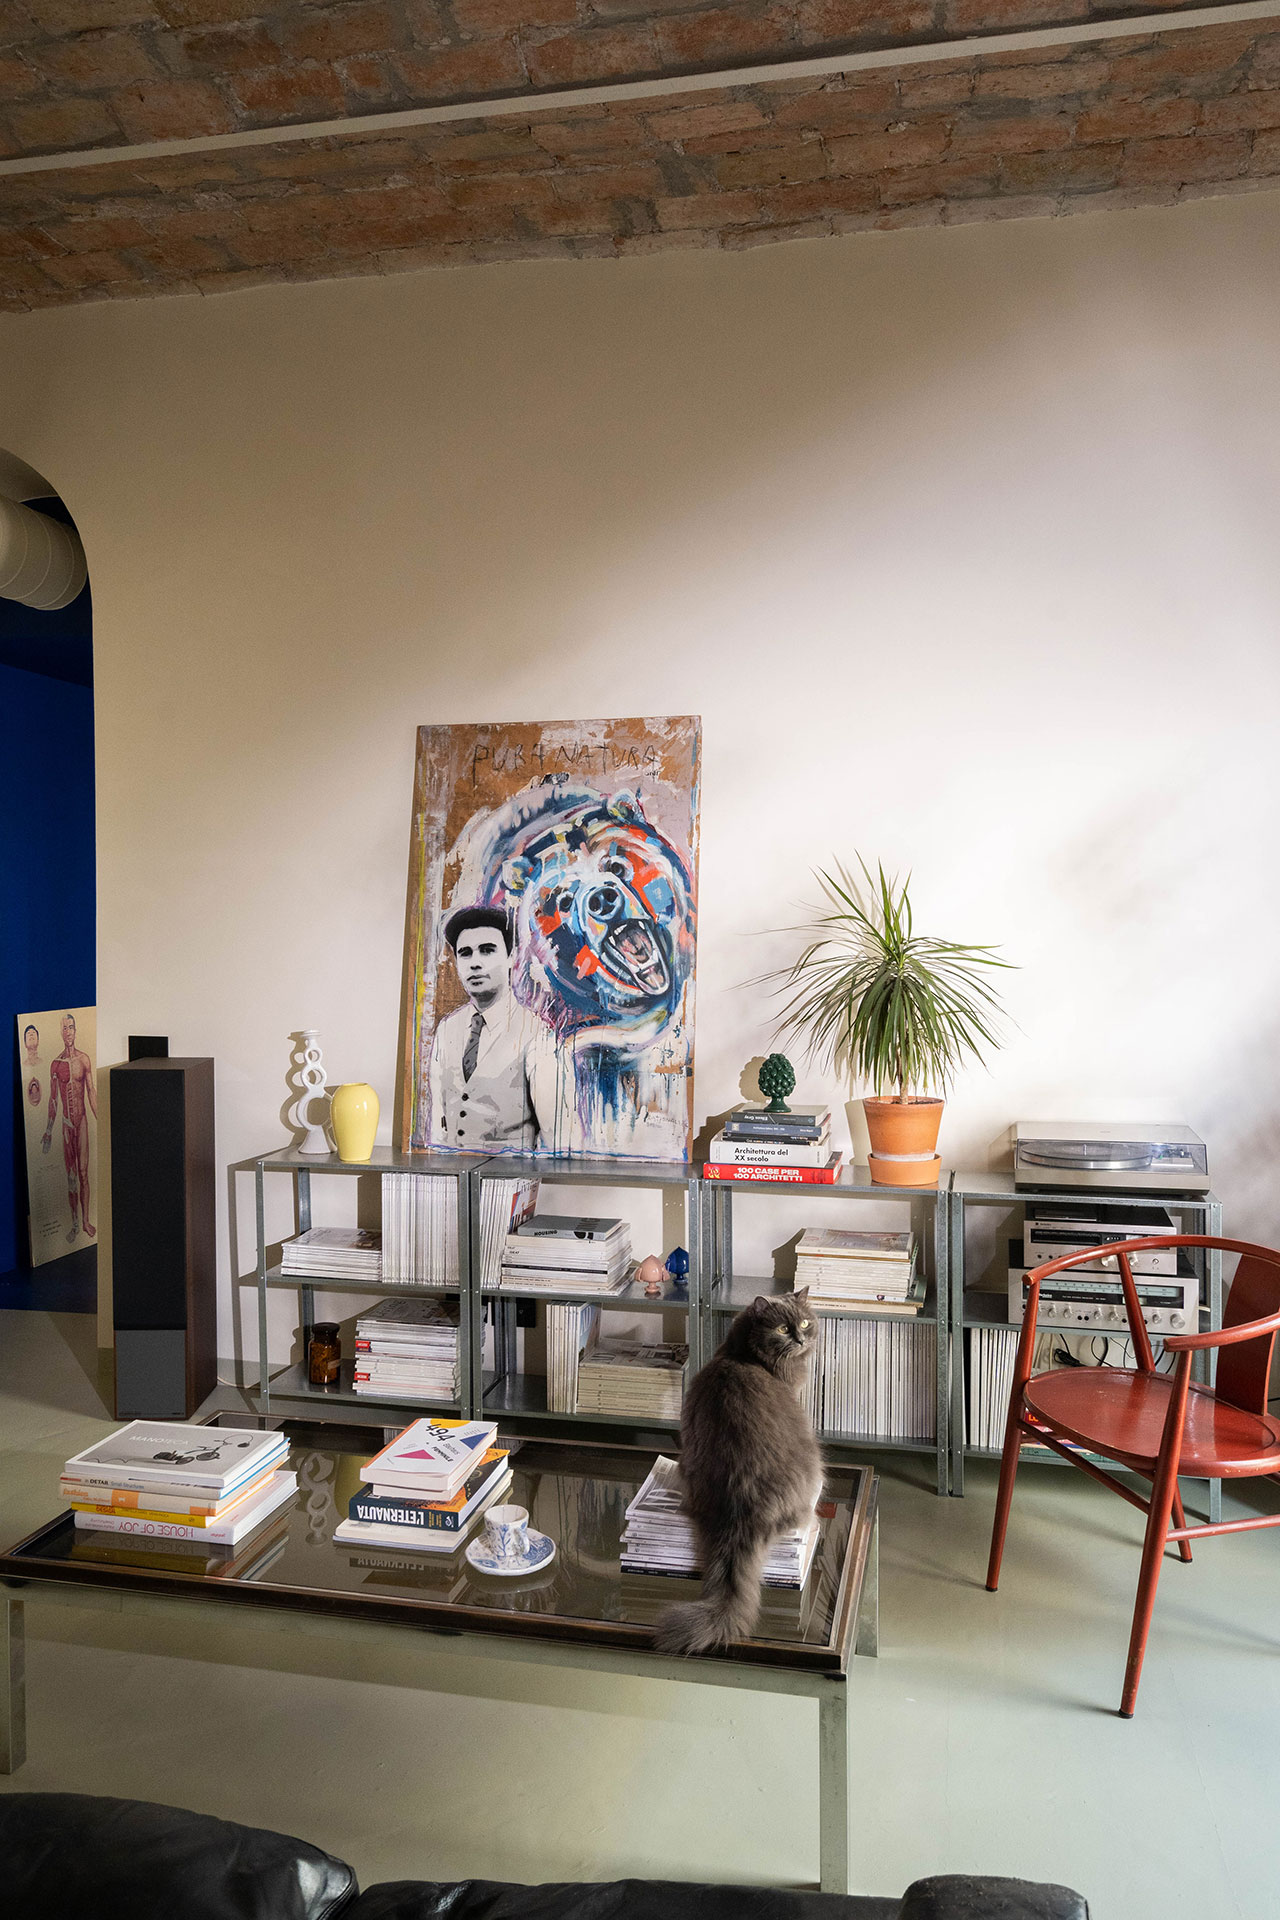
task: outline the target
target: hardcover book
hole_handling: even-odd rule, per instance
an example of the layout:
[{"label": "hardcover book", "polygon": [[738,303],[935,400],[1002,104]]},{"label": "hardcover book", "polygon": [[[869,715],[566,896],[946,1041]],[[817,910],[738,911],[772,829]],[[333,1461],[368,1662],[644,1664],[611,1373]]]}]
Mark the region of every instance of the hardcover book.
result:
[{"label": "hardcover book", "polygon": [[800,1167],[778,1164],[761,1165],[707,1162],[701,1172],[706,1179],[752,1183],[799,1184],[835,1184],[843,1164],[843,1155],[835,1152],[824,1167]]},{"label": "hardcover book", "polygon": [[413,1422],[365,1465],[361,1477],[376,1484],[397,1485],[431,1494],[451,1495],[464,1482],[474,1465],[492,1445],[497,1433],[497,1422],[421,1418]]},{"label": "hardcover book", "polygon": [[465,1529],[477,1507],[499,1497],[512,1483],[514,1475],[503,1454],[495,1466],[485,1473],[478,1486],[464,1502],[459,1495],[451,1502],[431,1503],[380,1495],[368,1487],[354,1495],[349,1504],[349,1519],[370,1525],[455,1534]]},{"label": "hardcover book", "polygon": [[211,1489],[221,1497],[287,1453],[287,1441],[282,1433],[202,1426],[192,1423],[137,1420],[66,1461],[63,1477],[87,1486],[108,1486],[135,1489],[177,1486]]},{"label": "hardcover book", "polygon": [[115,1534],[177,1540],[196,1540],[213,1545],[234,1545],[252,1533],[297,1492],[297,1474],[292,1472],[280,1472],[273,1475],[266,1492],[254,1500],[236,1508],[229,1516],[203,1526],[186,1525],[161,1519],[146,1519],[136,1513],[128,1514],[79,1511],[75,1513],[76,1528]]}]

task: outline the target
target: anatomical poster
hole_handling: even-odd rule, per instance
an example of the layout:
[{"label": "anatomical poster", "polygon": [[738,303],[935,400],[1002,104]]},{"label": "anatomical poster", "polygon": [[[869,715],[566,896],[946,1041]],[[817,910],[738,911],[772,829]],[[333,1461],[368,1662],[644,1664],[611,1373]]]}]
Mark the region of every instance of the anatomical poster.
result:
[{"label": "anatomical poster", "polygon": [[687,1159],[691,1141],[700,751],[700,720],[686,717],[430,726],[419,728],[411,838],[404,1039],[404,1146],[483,1153],[620,1155],[656,1159]]},{"label": "anatomical poster", "polygon": [[19,1072],[25,1125],[31,1265],[39,1266],[97,1242],[97,1166],[96,1009],[58,1007],[48,1011],[20,1014],[17,1019]]}]

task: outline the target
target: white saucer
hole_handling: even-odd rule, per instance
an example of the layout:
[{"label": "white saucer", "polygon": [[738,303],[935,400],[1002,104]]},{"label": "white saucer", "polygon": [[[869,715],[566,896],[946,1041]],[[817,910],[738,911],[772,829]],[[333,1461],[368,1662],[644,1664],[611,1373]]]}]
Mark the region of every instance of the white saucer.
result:
[{"label": "white saucer", "polygon": [[526,1551],[518,1560],[500,1560],[494,1556],[483,1533],[466,1546],[466,1558],[474,1569],[484,1574],[510,1578],[523,1576],[545,1568],[556,1556],[556,1544],[550,1537],[529,1528]]}]

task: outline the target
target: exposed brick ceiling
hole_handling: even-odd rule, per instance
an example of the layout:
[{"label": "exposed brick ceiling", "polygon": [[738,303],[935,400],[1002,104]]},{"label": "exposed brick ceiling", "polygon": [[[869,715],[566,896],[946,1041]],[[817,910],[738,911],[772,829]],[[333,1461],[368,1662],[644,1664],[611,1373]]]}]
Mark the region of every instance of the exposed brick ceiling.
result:
[{"label": "exposed brick ceiling", "polygon": [[[247,0],[22,0],[0,8],[0,152],[15,169],[29,156],[68,154],[55,168],[0,176],[0,307],[16,310],[91,298],[213,291],[257,282],[503,258],[626,254],[673,246],[739,246],[801,235],[1175,199],[1190,193],[1234,191],[1280,178],[1280,21],[1179,29],[921,60],[911,47],[960,37],[1110,19],[1139,9],[1075,0],[801,0],[711,7],[622,0],[304,0],[246,19]],[[902,60],[873,68],[532,110],[518,100],[568,87],[684,76],[889,47],[904,49]],[[246,146],[218,145],[217,136],[488,98],[513,102],[498,116]],[[76,165],[74,152],[210,136],[207,149]]]}]

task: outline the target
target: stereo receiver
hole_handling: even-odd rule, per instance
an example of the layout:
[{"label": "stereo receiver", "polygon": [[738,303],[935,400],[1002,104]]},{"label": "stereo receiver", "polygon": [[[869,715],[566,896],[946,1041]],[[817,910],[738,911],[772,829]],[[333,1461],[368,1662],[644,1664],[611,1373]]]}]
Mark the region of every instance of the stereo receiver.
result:
[{"label": "stereo receiver", "polygon": [[[1124,1331],[1128,1326],[1121,1275],[1074,1268],[1041,1280],[1037,1324],[1069,1326],[1105,1332]],[[1198,1329],[1199,1280],[1193,1272],[1171,1275],[1133,1275],[1145,1327],[1152,1333],[1184,1333]],[[1008,1275],[1008,1308],[1010,1321],[1021,1323],[1027,1298],[1027,1273],[1021,1266],[1011,1264]],[[1016,1261],[1020,1248],[1011,1241],[1010,1256]]]},{"label": "stereo receiver", "polygon": [[[1164,1208],[1082,1202],[1044,1202],[1027,1204],[1023,1233],[1023,1260],[1028,1269],[1074,1253],[1097,1249],[1097,1256],[1072,1272],[1119,1271],[1115,1257],[1103,1251],[1108,1245],[1131,1239],[1173,1235],[1178,1231],[1170,1214]],[[1171,1247],[1140,1252],[1129,1257],[1134,1274],[1173,1275],[1177,1273],[1178,1249]]]}]

